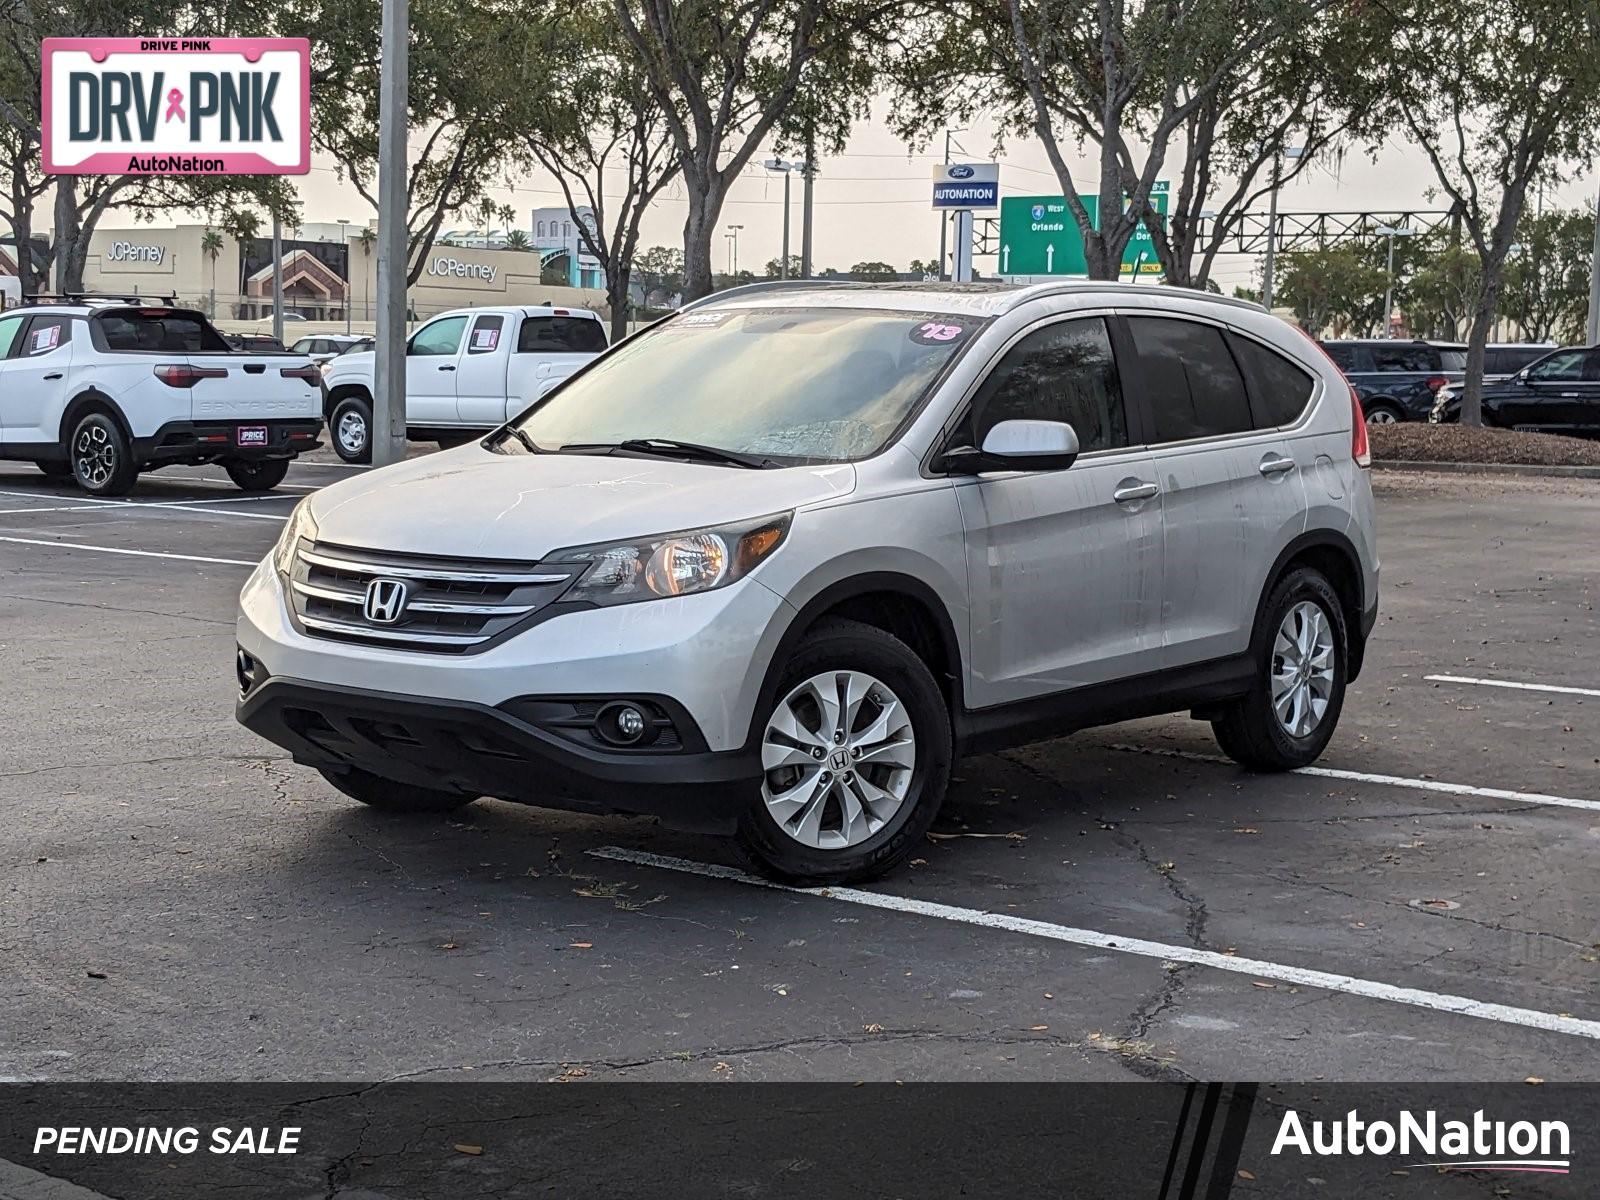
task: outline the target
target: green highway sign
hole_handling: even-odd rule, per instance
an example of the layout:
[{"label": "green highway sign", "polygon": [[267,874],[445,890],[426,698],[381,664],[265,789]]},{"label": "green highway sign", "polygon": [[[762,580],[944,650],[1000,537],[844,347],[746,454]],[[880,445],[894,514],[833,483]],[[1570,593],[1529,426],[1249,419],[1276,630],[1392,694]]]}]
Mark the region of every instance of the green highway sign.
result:
[{"label": "green highway sign", "polygon": [[[1001,199],[998,272],[1000,276],[1061,275],[1087,275],[1082,237],[1072,214],[1062,196],[1009,196]],[[1160,274],[1161,269],[1149,231],[1141,224],[1123,252],[1122,271],[1136,275]],[[1167,213],[1168,189],[1164,180],[1152,187],[1152,202],[1158,213]],[[1080,195],[1094,227],[1098,229],[1098,196]]]}]

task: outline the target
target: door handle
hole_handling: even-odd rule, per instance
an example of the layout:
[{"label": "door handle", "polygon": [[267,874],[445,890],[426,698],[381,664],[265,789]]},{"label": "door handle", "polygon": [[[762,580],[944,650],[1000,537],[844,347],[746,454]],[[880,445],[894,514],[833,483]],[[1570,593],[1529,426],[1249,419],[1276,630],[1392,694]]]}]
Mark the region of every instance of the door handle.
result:
[{"label": "door handle", "polygon": [[1113,494],[1114,500],[1119,503],[1128,503],[1148,499],[1158,495],[1160,490],[1158,484],[1151,482],[1140,482],[1117,488]]},{"label": "door handle", "polygon": [[455,365],[442,365],[437,368],[439,371],[452,372],[456,370]]},{"label": "door handle", "polygon": [[46,381],[56,381],[60,380],[65,376],[60,372],[53,372],[44,375],[42,378]]},{"label": "door handle", "polygon": [[1293,458],[1278,456],[1271,456],[1263,459],[1258,468],[1261,475],[1268,477],[1286,473],[1294,470],[1297,464]]}]

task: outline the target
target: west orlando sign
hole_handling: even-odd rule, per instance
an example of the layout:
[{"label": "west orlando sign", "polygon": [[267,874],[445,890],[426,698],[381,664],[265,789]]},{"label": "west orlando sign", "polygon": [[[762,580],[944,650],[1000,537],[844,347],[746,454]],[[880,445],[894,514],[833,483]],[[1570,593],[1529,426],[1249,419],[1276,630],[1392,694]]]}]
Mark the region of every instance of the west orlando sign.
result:
[{"label": "west orlando sign", "polygon": [[306,39],[265,38],[155,39],[125,38],[51,38],[42,43],[43,166],[49,174],[304,174],[310,170],[309,45]]}]

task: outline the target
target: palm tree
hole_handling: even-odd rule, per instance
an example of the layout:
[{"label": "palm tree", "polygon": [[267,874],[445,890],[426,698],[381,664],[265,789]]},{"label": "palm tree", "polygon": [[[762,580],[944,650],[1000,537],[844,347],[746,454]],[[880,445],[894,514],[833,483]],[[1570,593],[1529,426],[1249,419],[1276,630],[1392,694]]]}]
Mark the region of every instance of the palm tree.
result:
[{"label": "palm tree", "polygon": [[225,243],[222,234],[208,227],[200,240],[200,248],[203,254],[210,259],[211,277],[211,284],[208,315],[214,319],[216,315],[216,264]]},{"label": "palm tree", "polygon": [[531,242],[526,232],[520,229],[513,229],[506,235],[505,248],[509,250],[524,252],[531,249]]},{"label": "palm tree", "polygon": [[[361,246],[364,259],[369,259],[372,255],[376,240],[376,233],[370,225],[363,228],[357,236],[357,240]],[[370,319],[370,282],[368,272],[363,269],[363,276],[366,281],[364,289],[363,314],[364,320]]]}]

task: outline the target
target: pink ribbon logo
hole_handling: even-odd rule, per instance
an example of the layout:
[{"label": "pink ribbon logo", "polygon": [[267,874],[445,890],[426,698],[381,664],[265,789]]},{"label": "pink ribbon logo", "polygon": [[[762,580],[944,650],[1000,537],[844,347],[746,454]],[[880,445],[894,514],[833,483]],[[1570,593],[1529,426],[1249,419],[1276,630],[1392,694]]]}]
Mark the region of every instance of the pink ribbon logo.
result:
[{"label": "pink ribbon logo", "polygon": [[180,89],[174,88],[167,94],[169,102],[164,121],[169,122],[175,118],[181,121],[187,120],[182,106],[183,94]]}]

